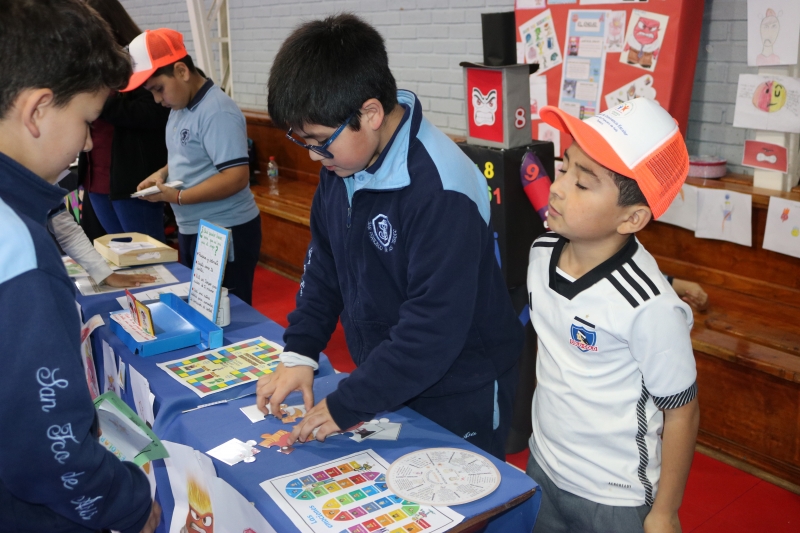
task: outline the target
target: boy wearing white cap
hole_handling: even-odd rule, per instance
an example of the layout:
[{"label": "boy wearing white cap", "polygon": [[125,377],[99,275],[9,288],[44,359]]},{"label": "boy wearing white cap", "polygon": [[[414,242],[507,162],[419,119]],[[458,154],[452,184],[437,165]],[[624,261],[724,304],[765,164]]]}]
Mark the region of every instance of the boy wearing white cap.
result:
[{"label": "boy wearing white cap", "polygon": [[548,221],[551,231],[538,238],[531,247],[528,280],[532,322],[538,334],[537,385],[532,405],[533,433],[530,442],[531,455],[526,472],[541,485],[544,496],[534,532],[680,532],[678,513],[693,455],[699,420],[695,363],[689,334],[693,321],[691,308],[673,292],[654,259],[637,240],[634,234],[666,211],[688,173],[688,154],[675,120],[655,102],[640,97],[583,121],[549,105],[539,112],[543,121],[572,136],[575,141],[564,153],[564,164],[550,190]]}]

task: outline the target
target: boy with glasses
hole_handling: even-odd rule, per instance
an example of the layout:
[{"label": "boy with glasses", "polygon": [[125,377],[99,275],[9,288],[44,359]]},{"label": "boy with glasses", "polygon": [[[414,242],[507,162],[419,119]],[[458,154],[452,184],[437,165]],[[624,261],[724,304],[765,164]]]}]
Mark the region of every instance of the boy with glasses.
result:
[{"label": "boy with glasses", "polygon": [[[283,44],[270,71],[268,106],[273,122],[289,128],[289,138],[308,149],[311,158],[322,163],[320,182],[312,204],[311,239],[296,308],[289,316],[282,362],[275,373],[258,380],[258,406],[265,411],[268,400],[273,414],[290,391],[301,389],[309,413],[292,433],[291,442],[324,437],[372,419],[375,414],[404,404],[501,459],[509,426],[522,333],[495,258],[485,178],[455,144],[422,116],[422,105],[412,92],[396,89],[382,38],[375,29],[351,14],[345,14],[303,24]],[[313,409],[312,378],[317,361],[340,317],[356,370]]]}]

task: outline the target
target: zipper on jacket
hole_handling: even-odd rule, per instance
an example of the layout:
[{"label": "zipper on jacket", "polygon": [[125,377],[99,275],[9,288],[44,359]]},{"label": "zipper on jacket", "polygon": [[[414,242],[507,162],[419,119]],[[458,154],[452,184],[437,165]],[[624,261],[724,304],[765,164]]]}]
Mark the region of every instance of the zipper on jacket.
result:
[{"label": "zipper on jacket", "polygon": [[351,222],[352,206],[348,206],[347,221],[347,222],[346,226],[348,230],[351,226]]}]

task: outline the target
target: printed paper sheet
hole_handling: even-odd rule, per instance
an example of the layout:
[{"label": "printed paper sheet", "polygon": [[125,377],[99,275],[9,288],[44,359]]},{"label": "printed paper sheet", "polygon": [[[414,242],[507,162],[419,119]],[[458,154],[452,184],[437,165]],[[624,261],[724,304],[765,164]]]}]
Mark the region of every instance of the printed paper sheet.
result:
[{"label": "printed paper sheet", "polygon": [[161,363],[157,365],[180,383],[202,397],[237,386],[256,381],[261,376],[271,373],[280,361],[279,356],[284,348],[260,336],[248,340],[204,352],[182,359]]},{"label": "printed paper sheet", "polygon": [[657,93],[653,87],[653,76],[648,73],[634,80],[605,95],[605,102],[607,107],[611,108],[635,98],[642,97],[647,98],[654,101]]},{"label": "printed paper sheet", "polygon": [[337,532],[342,531],[365,533],[372,531],[400,531],[433,533],[446,531],[461,522],[464,517],[447,507],[435,507],[423,506],[402,499],[389,491],[385,479],[389,464],[372,450],[369,449],[290,474],[265,481],[260,485],[285,513],[299,530],[305,533]]},{"label": "printed paper sheet", "polygon": [[601,92],[604,77],[606,54],[605,50],[606,22],[609,12],[605,10],[569,10],[566,43],[566,52],[560,89],[559,108],[581,119],[586,119],[599,113]]},{"label": "printed paper sheet", "polygon": [[531,120],[539,120],[539,110],[543,107],[547,105],[547,77],[544,75],[538,75],[535,73],[529,76],[530,99],[531,111]]},{"label": "printed paper sheet", "polygon": [[[164,265],[152,265],[152,266],[140,267],[125,270],[119,273],[126,274],[149,274],[156,278],[155,282],[142,284],[141,287],[145,287],[165,284],[176,283],[177,280]],[[112,292],[124,291],[124,288],[118,288],[103,284],[97,284],[93,278],[89,277],[84,277],[75,280],[75,284],[82,295],[87,296]]]},{"label": "printed paper sheet", "polygon": [[700,188],[698,192],[697,207],[697,228],[695,232],[695,237],[729,241],[746,246],[752,246],[752,199],[750,195],[725,190]]},{"label": "printed paper sheet", "polygon": [[559,46],[551,11],[547,9],[523,24],[519,28],[522,42],[524,46],[524,58],[526,63],[540,65],[537,74],[541,74],[562,63],[563,58]]},{"label": "printed paper sheet", "polygon": [[800,258],[800,202],[793,201],[771,196],[769,205],[763,245],[765,249]]},{"label": "printed paper sheet", "polygon": [[792,65],[796,64],[798,60],[798,40],[800,36],[800,3],[796,0],[747,0],[747,27],[748,37],[747,60],[749,66]]},{"label": "printed paper sheet", "polygon": [[738,85],[735,105],[733,127],[796,133],[800,133],[800,79],[784,76],[770,75],[740,74]]},{"label": "printed paper sheet", "polygon": [[606,42],[606,52],[611,53],[615,53],[622,52],[624,47],[625,33],[626,11],[610,11],[607,21]]}]

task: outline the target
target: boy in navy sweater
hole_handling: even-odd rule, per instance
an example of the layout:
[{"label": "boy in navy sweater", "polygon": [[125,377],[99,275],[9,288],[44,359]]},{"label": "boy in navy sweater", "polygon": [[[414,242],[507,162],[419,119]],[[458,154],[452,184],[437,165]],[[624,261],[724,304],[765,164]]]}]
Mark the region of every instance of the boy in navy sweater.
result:
[{"label": "boy in navy sweater", "polygon": [[289,129],[288,136],[324,166],[310,212],[312,240],[306,256],[303,279],[285,335],[285,351],[277,371],[258,380],[258,406],[264,411],[268,400],[273,414],[290,390],[302,390],[307,408],[313,406],[312,379],[319,355],[341,317],[350,353],[358,368],[312,410],[294,430],[290,441],[304,441],[314,434],[318,440],[372,418],[376,413],[405,404],[484,450],[503,458],[516,379],[515,369],[522,344],[522,332],[495,259],[485,178],[459,148],[422,116],[422,104],[411,91],[397,90],[381,35],[357,17],[347,14],[303,24],[283,43],[270,72],[268,106],[273,121]]},{"label": "boy in navy sweater", "polygon": [[0,217],[3,228],[0,237],[0,351],[3,355],[3,385],[0,390],[0,531],[84,532],[112,529],[124,533],[153,532],[160,518],[160,508],[151,501],[149,484],[143,472],[132,463],[121,462],[98,442],[98,422],[85,378],[80,352],[80,322],[75,302],[75,291],[47,228],[47,213],[62,202],[66,192],[53,183],[81,150],[91,150],[90,123],[99,116],[110,90],[125,86],[131,71],[130,59],[116,44],[108,26],[82,0],[5,0],[0,5]]}]

